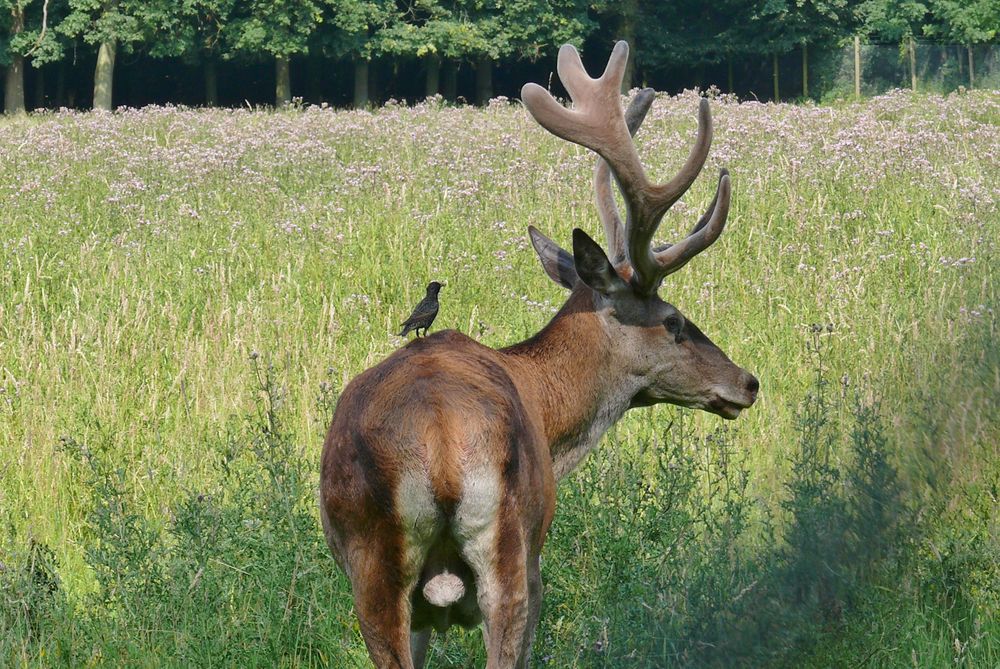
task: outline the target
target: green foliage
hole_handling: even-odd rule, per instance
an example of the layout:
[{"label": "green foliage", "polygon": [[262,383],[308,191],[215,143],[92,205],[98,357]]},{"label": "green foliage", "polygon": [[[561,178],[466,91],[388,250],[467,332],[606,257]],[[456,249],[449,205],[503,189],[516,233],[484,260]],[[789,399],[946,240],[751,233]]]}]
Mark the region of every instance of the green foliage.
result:
[{"label": "green foliage", "polygon": [[237,5],[237,0],[152,0],[146,4],[146,24],[149,31],[147,38],[150,54],[155,57],[181,57],[190,62],[196,62],[205,57],[217,56],[222,53],[224,36],[229,22]]},{"label": "green foliage", "polygon": [[31,58],[33,63],[39,65],[60,60],[64,55],[63,51],[64,47],[54,27],[59,24],[66,11],[65,0],[53,0],[46,5],[45,0],[0,0],[0,65],[9,65],[11,56],[18,55]]},{"label": "green foliage", "polygon": [[123,51],[128,52],[137,47],[147,36],[146,21],[155,11],[156,3],[150,5],[144,0],[68,0],[68,13],[57,29],[62,34],[71,38],[81,38],[86,44],[115,43]]},{"label": "green foliage", "polygon": [[26,644],[45,644],[47,637],[53,633],[52,623],[68,612],[69,607],[58,575],[57,559],[50,547],[30,537],[26,542],[12,543],[14,533],[8,528],[0,538],[0,628],[9,639],[0,642],[0,658],[10,649],[4,646],[15,638]]},{"label": "green foliage", "polygon": [[411,2],[396,20],[378,33],[376,39],[380,53],[401,56],[423,56],[435,53],[448,59],[471,60],[484,56],[494,60],[510,58],[532,60],[554,53],[561,44],[569,42],[580,43],[594,27],[587,15],[587,3],[580,0],[517,0],[513,2],[498,2],[478,0],[461,0],[453,2],[435,2]]},{"label": "green foliage", "polygon": [[327,53],[339,57],[370,59],[374,56],[384,53],[394,53],[394,49],[401,47],[407,49],[416,44],[411,40],[398,38],[389,40],[385,46],[380,45],[378,36],[384,31],[390,33],[400,25],[397,19],[395,3],[388,0],[331,0],[332,18],[329,25],[336,30],[324,30],[317,37]]},{"label": "green foliage", "polygon": [[866,34],[878,40],[893,42],[899,42],[906,38],[920,35],[928,12],[927,4],[918,0],[867,0],[861,4],[860,10]]},{"label": "green foliage", "polygon": [[927,36],[951,40],[961,44],[975,44],[995,40],[1000,29],[1000,3],[996,0],[930,0],[929,5],[935,20],[924,27],[924,32]]},{"label": "green foliage", "polygon": [[74,460],[86,492],[86,563],[96,582],[96,591],[74,607],[61,596],[53,552],[32,540],[28,554],[13,554],[14,566],[0,573],[0,595],[5,603],[5,629],[15,630],[22,642],[37,641],[37,652],[61,643],[60,633],[87,640],[78,648],[63,648],[65,664],[86,663],[85,649],[95,658],[135,665],[168,663],[177,666],[274,666],[280,663],[342,665],[351,655],[337,648],[353,637],[346,582],[336,569],[316,525],[312,463],[305,459],[282,424],[285,396],[275,384],[273,368],[260,362],[255,353],[252,360],[259,396],[258,413],[236,422],[225,439],[206,444],[203,453],[215,469],[214,482],[196,490],[185,490],[170,505],[159,522],[143,513],[124,469],[114,465],[106,440],[98,436],[88,444],[67,436],[61,448]]},{"label": "green foliage", "polygon": [[325,0],[246,0],[235,4],[225,32],[231,52],[247,57],[259,57],[264,54],[276,57],[284,57],[307,52],[309,38],[323,20]]},{"label": "green foliage", "polygon": [[[996,42],[1000,4],[995,0],[741,0],[659,2],[572,0],[50,0],[0,0],[0,65],[7,65],[15,55],[25,56],[36,67],[65,60],[80,45],[115,44],[122,53],[138,52],[156,58],[179,58],[188,64],[213,63],[220,58],[256,61],[310,54],[333,60],[388,59],[396,65],[425,57],[457,63],[485,60],[500,62],[549,60],[563,42],[592,47],[623,38],[632,41],[634,66],[645,74],[672,75],[679,70],[786,55],[806,45],[828,50],[859,35],[869,40],[898,43],[915,36],[970,45]],[[48,16],[42,29],[43,6]]]}]

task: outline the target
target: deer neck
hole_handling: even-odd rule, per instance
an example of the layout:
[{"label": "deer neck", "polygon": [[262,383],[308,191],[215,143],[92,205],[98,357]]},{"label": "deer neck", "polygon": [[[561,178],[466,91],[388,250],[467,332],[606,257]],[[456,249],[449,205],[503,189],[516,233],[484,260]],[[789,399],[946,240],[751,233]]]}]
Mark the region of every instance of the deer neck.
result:
[{"label": "deer neck", "polygon": [[560,479],[575,468],[580,462],[599,442],[604,433],[622,416],[639,387],[632,388],[628,377],[614,365],[613,345],[594,307],[590,289],[577,288],[549,324],[530,339],[502,350],[516,384],[528,403],[539,408],[556,479]]}]

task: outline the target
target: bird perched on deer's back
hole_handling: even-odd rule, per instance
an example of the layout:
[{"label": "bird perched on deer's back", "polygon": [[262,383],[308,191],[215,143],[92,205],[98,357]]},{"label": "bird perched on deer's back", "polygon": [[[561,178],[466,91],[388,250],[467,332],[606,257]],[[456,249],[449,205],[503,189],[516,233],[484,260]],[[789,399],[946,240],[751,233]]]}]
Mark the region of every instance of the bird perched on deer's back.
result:
[{"label": "bird perched on deer's back", "polygon": [[399,336],[404,336],[411,331],[415,331],[418,337],[422,328],[425,336],[439,310],[438,294],[443,285],[437,281],[433,281],[427,286],[426,295],[414,309],[409,318],[402,324],[403,328]]}]

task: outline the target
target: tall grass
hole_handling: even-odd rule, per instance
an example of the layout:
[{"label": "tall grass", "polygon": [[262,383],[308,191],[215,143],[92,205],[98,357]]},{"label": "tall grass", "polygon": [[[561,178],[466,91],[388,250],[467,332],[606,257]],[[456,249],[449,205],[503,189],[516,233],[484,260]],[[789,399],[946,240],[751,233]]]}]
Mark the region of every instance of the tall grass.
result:
[{"label": "tall grass", "polygon": [[[0,613],[0,658],[15,664],[122,666],[367,666],[345,580],[327,554],[313,506],[319,448],[337,393],[347,380],[401,343],[391,333],[431,278],[447,281],[438,322],[499,346],[527,336],[544,324],[563,296],[540,272],[523,234],[529,222],[561,241],[575,225],[596,233],[589,186],[590,156],[535,129],[520,108],[497,104],[486,110],[387,107],[375,113],[306,109],[273,114],[164,108],[105,115],[54,114],[0,123],[0,182],[5,224],[0,233]],[[996,327],[1000,97],[980,92],[943,98],[899,94],[834,109],[715,101],[714,163],[733,171],[734,204],[728,231],[713,248],[672,278],[663,293],[763,382],[761,400],[735,424],[668,407],[631,412],[560,491],[557,518],[543,558],[546,597],[534,660],[539,666],[997,665],[1000,555],[995,507],[1000,477]],[[640,138],[640,151],[655,176],[677,169],[693,133],[695,99],[658,99]],[[434,641],[433,666],[479,666],[485,660],[475,630]],[[712,195],[704,178],[663,223],[663,239],[682,234]]]}]

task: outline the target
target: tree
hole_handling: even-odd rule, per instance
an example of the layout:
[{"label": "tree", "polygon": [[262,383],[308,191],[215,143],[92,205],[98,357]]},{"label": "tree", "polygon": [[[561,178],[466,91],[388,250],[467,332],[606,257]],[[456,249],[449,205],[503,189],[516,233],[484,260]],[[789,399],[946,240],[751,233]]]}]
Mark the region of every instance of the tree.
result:
[{"label": "tree", "polygon": [[925,3],[917,0],[867,0],[862,4],[860,13],[867,33],[883,40],[899,43],[902,48],[905,43],[908,54],[911,86],[915,91],[917,87],[916,62],[914,37],[921,34],[928,17],[928,8]]},{"label": "tree", "polygon": [[402,8],[392,21],[386,24],[373,36],[372,50],[380,55],[401,58],[416,58],[425,61],[425,93],[428,97],[436,94],[442,89],[441,74],[442,65],[447,67],[444,86],[449,98],[454,98],[456,64],[462,61],[473,59],[488,48],[481,24],[476,22],[483,17],[474,14],[470,16],[469,9],[478,9],[470,3],[435,0],[413,0],[402,4]]},{"label": "tree", "polygon": [[283,106],[291,102],[290,59],[293,55],[307,53],[310,37],[324,19],[323,11],[327,3],[323,0],[238,0],[233,10],[232,17],[225,29],[232,54],[239,54],[254,58],[266,54],[274,58],[276,79],[275,100],[277,106]]},{"label": "tree", "polygon": [[869,35],[881,41],[900,43],[907,38],[922,34],[923,27],[928,13],[928,5],[918,0],[866,0],[860,5],[859,12],[864,30]]},{"label": "tree", "polygon": [[[727,0],[727,2],[714,5],[716,21],[720,28],[714,37],[708,40],[718,54],[720,62],[725,61],[727,68],[727,91],[734,92],[733,62],[754,55],[770,55],[774,60],[775,56],[771,51],[775,44],[759,44],[759,23],[768,21],[772,11],[776,13],[777,7],[761,7],[759,3],[749,3],[738,0]],[[775,98],[777,98],[778,87],[775,81]]]},{"label": "tree", "polygon": [[736,32],[741,36],[740,42],[747,45],[749,52],[770,56],[772,63],[773,97],[775,101],[780,100],[779,57],[793,49],[799,36],[794,30],[785,27],[791,22],[792,0],[757,0],[750,5],[745,15],[745,22],[737,28]]},{"label": "tree", "polygon": [[506,54],[520,60],[536,61],[545,54],[554,54],[561,45],[567,43],[581,43],[594,28],[595,24],[588,16],[588,3],[580,0],[508,0],[502,3],[501,23],[505,32],[504,40],[508,49]]},{"label": "tree", "polygon": [[598,23],[605,26],[612,26],[612,33],[607,36],[612,42],[623,40],[627,41],[630,47],[630,54],[622,82],[623,93],[634,87],[638,66],[647,64],[647,51],[646,30],[639,30],[643,24],[644,13],[663,11],[666,7],[660,3],[655,6],[650,3],[643,7],[638,0],[603,0],[592,4],[592,9],[598,19]]},{"label": "tree", "polygon": [[969,73],[969,84],[972,88],[975,83],[975,66],[972,45],[991,41],[996,38],[1000,29],[1000,0],[930,0],[930,8],[935,21],[923,27],[926,35],[940,38],[960,44],[966,45]]},{"label": "tree", "polygon": [[333,57],[350,59],[354,64],[354,79],[353,102],[356,108],[368,107],[369,101],[369,66],[372,58],[380,54],[375,35],[395,25],[400,13],[392,0],[329,0],[332,17],[320,34],[319,39],[323,52]]},{"label": "tree", "polygon": [[497,60],[508,58],[533,61],[546,54],[554,53],[561,44],[571,42],[581,43],[593,26],[587,15],[587,4],[578,0],[469,0],[463,5],[474,26],[473,34],[478,38],[467,42],[467,54],[476,64],[476,101],[484,105],[492,96],[492,69]]},{"label": "tree", "polygon": [[848,0],[796,0],[789,8],[785,25],[791,40],[800,45],[802,58],[803,98],[809,98],[809,68],[808,49],[810,45],[819,45],[832,42],[852,35],[855,28],[855,15]]},{"label": "tree", "polygon": [[202,66],[204,74],[205,104],[214,107],[218,102],[218,90],[216,64],[223,55],[223,34],[234,10],[236,0],[147,0],[145,23],[148,30],[146,40],[150,55],[157,57],[179,57],[185,62]]},{"label": "tree", "polygon": [[97,61],[95,71],[93,109],[110,111],[113,107],[113,81],[115,62],[119,51],[129,52],[147,36],[141,20],[147,5],[143,0],[69,0],[69,12],[65,20],[60,23],[59,30],[69,37],[82,38],[85,43],[98,46]]},{"label": "tree", "polygon": [[62,46],[51,26],[53,18],[63,9],[49,0],[0,0],[0,28],[2,32],[0,39],[0,63],[6,66],[4,93],[4,111],[8,114],[25,112],[24,81],[26,60],[30,57],[35,68],[62,58]]}]

